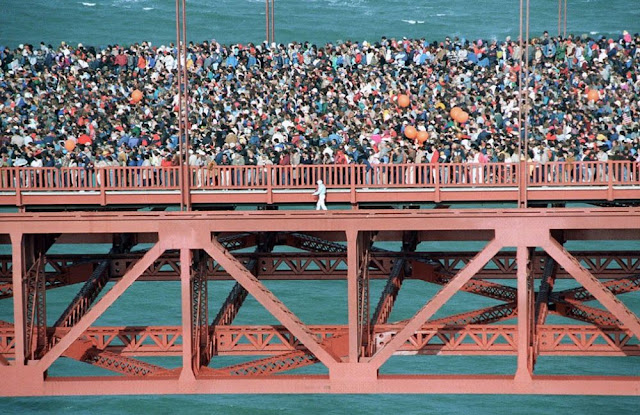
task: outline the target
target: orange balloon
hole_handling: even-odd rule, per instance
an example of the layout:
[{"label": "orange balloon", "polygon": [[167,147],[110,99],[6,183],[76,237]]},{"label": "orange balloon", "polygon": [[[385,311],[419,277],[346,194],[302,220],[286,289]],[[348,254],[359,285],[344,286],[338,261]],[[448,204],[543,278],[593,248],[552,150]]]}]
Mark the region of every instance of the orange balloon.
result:
[{"label": "orange balloon", "polygon": [[406,126],[404,130],[404,134],[407,138],[412,139],[416,138],[416,137],[418,133],[415,127],[414,127],[410,125]]},{"label": "orange balloon", "polygon": [[65,149],[70,152],[74,150],[76,146],[76,142],[75,141],[71,139],[67,139],[65,142]]},{"label": "orange balloon", "polygon": [[593,89],[589,89],[591,90],[588,90],[587,97],[589,101],[598,101],[600,97],[598,91]]},{"label": "orange balloon", "polygon": [[397,101],[399,106],[404,108],[409,106],[410,104],[410,100],[409,96],[404,94],[400,94],[399,96],[398,94]]},{"label": "orange balloon", "polygon": [[467,122],[469,118],[469,114],[467,112],[463,111],[461,111],[458,115],[456,119],[457,122],[461,124],[463,124]]},{"label": "orange balloon", "polygon": [[429,136],[429,133],[425,131],[418,131],[416,138],[417,142],[421,144],[428,140]]},{"label": "orange balloon", "polygon": [[143,96],[143,95],[142,91],[135,89],[131,95],[131,98],[134,103],[136,103],[142,100]]},{"label": "orange balloon", "polygon": [[462,111],[462,109],[458,107],[453,107],[450,111],[450,117],[455,120],[456,120],[458,116]]}]

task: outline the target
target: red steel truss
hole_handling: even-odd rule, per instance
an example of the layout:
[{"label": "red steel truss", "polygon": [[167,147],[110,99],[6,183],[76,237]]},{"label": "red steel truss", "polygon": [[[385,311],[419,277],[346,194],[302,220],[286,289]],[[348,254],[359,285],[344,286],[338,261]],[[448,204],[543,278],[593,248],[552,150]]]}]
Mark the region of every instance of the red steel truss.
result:
[{"label": "red steel truss", "polygon": [[[252,260],[260,259],[260,278],[266,280],[292,279],[297,280],[320,280],[345,279],[347,275],[346,253],[307,252],[303,253],[239,253],[235,255],[248,269]],[[120,278],[131,265],[141,257],[141,253],[124,254],[92,254],[46,255],[46,267],[52,266],[53,271],[45,270],[45,288],[50,289],[85,282],[102,260],[109,259],[109,275],[111,279]],[[617,251],[597,252],[575,251],[573,255],[587,269],[600,279],[613,279],[604,284],[617,294],[640,288],[640,258],[628,251]],[[396,263],[410,259],[424,259],[424,254],[408,252],[400,255],[396,252],[375,251],[370,253],[369,279],[387,279]],[[138,277],[138,281],[177,281],[180,277],[179,254],[166,252]],[[477,272],[474,278],[489,279],[513,279],[515,271],[515,257],[513,253],[501,251],[484,268]],[[446,253],[442,252],[428,252],[429,262],[437,263],[443,275],[453,275],[472,258],[473,252]],[[4,268],[7,272],[0,272],[0,299],[12,297],[11,255],[0,255],[0,268]],[[219,264],[205,257],[208,280],[228,280],[233,279]],[[583,287],[562,293],[567,299],[576,297],[585,301],[593,299]],[[541,278],[546,256],[539,255],[532,260],[540,266],[534,267],[534,275]],[[569,279],[572,277],[562,268],[558,268],[556,279]],[[229,249],[252,246],[252,244],[235,245]],[[286,241],[287,246],[296,246]],[[562,294],[556,293],[554,297]]]},{"label": "red steel truss", "polygon": [[[640,355],[640,320],[636,313],[640,280],[638,251],[614,248],[640,241],[640,208],[615,209],[326,211],[39,213],[0,214],[1,242],[11,247],[11,255],[0,258],[2,292],[0,324],[0,392],[1,396],[152,393],[483,393],[640,395],[640,376],[618,376],[615,366],[607,375],[537,374],[537,364],[547,356],[607,356],[618,359],[637,359]],[[180,325],[128,325],[126,320],[115,328],[94,324],[134,284],[145,280],[180,281]],[[517,365],[513,374],[387,374],[381,369],[393,355],[426,355],[515,356]],[[308,325],[264,281],[274,279],[299,280],[347,279],[343,289],[322,292],[318,309],[342,297],[347,307],[342,321]],[[78,283],[78,292],[52,326],[47,326],[47,297],[57,293],[46,289]],[[51,369],[58,359],[72,359],[110,371],[116,376],[59,376]],[[436,294],[423,294],[413,317],[393,320],[398,300],[406,293],[434,285]],[[234,322],[250,296],[279,322],[271,325]],[[99,244],[111,241],[114,247],[107,254],[47,254],[55,244]],[[425,248],[422,242],[472,241],[483,247],[475,251],[447,252]],[[224,279],[236,281],[217,312],[210,313],[211,283]],[[449,300],[459,292],[485,300],[479,308],[452,310]],[[599,240],[604,250],[568,251],[563,245],[588,240]],[[326,374],[298,374],[291,370],[310,365],[323,365]],[[179,368],[162,362],[167,355],[181,358]],[[572,288],[557,289],[559,277],[574,283]],[[385,278],[378,295],[373,289],[373,279]],[[223,359],[244,357],[250,360],[229,365]],[[435,315],[447,304],[447,315]]]}]

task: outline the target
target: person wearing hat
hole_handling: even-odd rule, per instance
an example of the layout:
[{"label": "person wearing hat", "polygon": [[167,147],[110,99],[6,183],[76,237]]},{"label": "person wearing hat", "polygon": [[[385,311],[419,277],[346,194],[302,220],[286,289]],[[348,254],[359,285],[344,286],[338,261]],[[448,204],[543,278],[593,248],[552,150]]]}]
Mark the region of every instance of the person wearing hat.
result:
[{"label": "person wearing hat", "polygon": [[317,183],[317,189],[313,194],[314,196],[318,196],[318,200],[316,206],[316,210],[327,210],[325,203],[327,189],[322,180],[318,180]]}]

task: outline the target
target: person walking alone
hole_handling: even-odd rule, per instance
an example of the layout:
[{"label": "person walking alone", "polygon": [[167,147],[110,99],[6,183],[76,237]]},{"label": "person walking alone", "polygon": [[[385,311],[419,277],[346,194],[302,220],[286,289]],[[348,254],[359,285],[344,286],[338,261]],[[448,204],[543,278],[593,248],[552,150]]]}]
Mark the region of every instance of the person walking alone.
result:
[{"label": "person walking alone", "polygon": [[327,210],[327,208],[325,204],[326,194],[326,187],[321,179],[316,182],[318,186],[316,191],[312,194],[315,196],[318,196],[318,200],[316,206],[316,210]]}]

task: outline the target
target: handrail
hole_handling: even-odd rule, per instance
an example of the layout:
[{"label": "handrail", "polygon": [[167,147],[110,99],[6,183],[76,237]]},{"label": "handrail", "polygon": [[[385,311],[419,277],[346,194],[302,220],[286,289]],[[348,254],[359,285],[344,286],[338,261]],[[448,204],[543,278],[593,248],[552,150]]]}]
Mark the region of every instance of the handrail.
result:
[{"label": "handrail", "polygon": [[[372,165],[353,164],[333,165],[287,165],[189,167],[192,193],[204,190],[229,191],[263,191],[268,193],[267,203],[273,202],[273,192],[315,189],[317,180],[322,180],[330,191],[344,191],[355,195],[356,191],[383,189],[433,190],[439,200],[442,190],[487,190],[499,188],[516,188],[525,185],[528,189],[549,188],[608,188],[608,199],[612,198],[614,186],[640,186],[640,163],[629,161],[613,161],[601,162],[581,161],[575,162],[522,163],[479,163],[376,164]],[[16,193],[16,205],[20,206],[22,198],[26,192],[99,192],[105,202],[107,192],[122,191],[180,191],[180,167],[132,167],[111,166],[91,169],[79,167],[65,168],[0,167],[0,192],[12,191]],[[520,171],[525,171],[526,177],[521,180]]]}]

